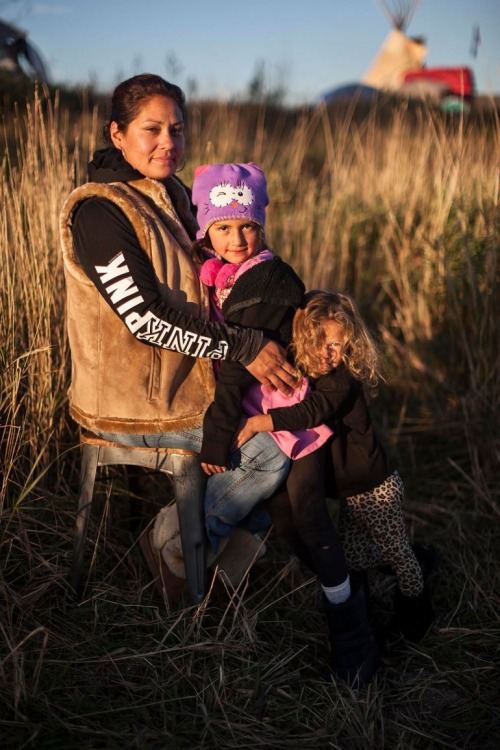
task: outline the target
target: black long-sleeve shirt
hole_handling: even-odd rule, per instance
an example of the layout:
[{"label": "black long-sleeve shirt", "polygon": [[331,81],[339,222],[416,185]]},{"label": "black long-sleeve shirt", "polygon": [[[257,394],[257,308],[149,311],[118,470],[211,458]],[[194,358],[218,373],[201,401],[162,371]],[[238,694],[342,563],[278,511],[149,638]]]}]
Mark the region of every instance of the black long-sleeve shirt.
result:
[{"label": "black long-sleeve shirt", "polygon": [[391,473],[385,453],[376,436],[362,384],[350,374],[344,364],[312,382],[313,394],[301,402],[288,407],[280,407],[269,409],[269,414],[272,418],[274,431],[285,430],[296,431],[314,427],[326,423],[334,432],[331,442],[333,465],[336,484],[340,497],[348,497],[373,489],[382,483]]},{"label": "black long-sleeve shirt", "polygon": [[[143,317],[148,318],[148,330],[156,330],[157,334],[152,336],[139,326],[130,332],[146,344],[177,350],[190,356],[203,356],[215,359],[227,359],[241,362],[244,366],[252,362],[262,346],[263,336],[262,331],[211,322],[185,314],[167,305],[161,296],[153,269],[146,255],[140,246],[133,227],[120,209],[110,201],[96,197],[85,200],[75,211],[72,230],[76,255],[85,272],[105,299],[125,325],[127,311],[123,312],[123,301],[119,295],[114,294],[107,270],[112,263],[116,278],[134,288],[134,309],[137,319]],[[120,181],[127,182],[143,176],[127,164],[117,149],[104,149],[94,153],[94,159],[89,166],[89,176],[92,181],[103,183]]]},{"label": "black long-sleeve shirt", "polygon": [[[276,341],[285,348],[290,341],[293,316],[301,301],[305,289],[303,284],[292,268],[278,257],[256,264],[239,277],[222,307],[225,320],[245,326],[251,326],[263,330],[265,336]],[[199,459],[205,463],[223,466],[227,464],[227,457],[242,414],[242,400],[248,389],[256,381],[239,363],[226,361],[221,364],[217,377],[215,397],[205,415],[203,426],[203,442]]]}]

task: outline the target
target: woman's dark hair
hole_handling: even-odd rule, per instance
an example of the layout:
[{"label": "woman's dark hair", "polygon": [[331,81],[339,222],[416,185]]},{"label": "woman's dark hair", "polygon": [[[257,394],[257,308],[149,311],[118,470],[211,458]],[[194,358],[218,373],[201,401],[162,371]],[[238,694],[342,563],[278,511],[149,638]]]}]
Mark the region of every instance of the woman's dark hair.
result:
[{"label": "woman's dark hair", "polygon": [[111,110],[108,120],[103,127],[102,134],[106,145],[113,145],[110,133],[110,126],[112,122],[117,122],[120,132],[125,132],[131,121],[135,119],[143,103],[154,96],[163,96],[173,100],[181,111],[184,121],[186,117],[186,104],[184,94],[180,87],[169,82],[157,75],[144,73],[130,78],[118,84],[112,95],[111,102]]}]

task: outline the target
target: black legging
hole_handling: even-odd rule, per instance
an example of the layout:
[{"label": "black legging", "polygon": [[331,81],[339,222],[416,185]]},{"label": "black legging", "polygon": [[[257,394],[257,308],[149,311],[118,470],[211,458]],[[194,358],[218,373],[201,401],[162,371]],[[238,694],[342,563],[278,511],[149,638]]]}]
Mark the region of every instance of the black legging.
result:
[{"label": "black legging", "polygon": [[281,489],[268,503],[277,535],[284,539],[299,559],[318,575],[321,584],[328,587],[336,586],[345,581],[348,573],[344,551],[329,514],[325,498],[325,450],[321,448],[303,458],[293,461],[286,487]]}]

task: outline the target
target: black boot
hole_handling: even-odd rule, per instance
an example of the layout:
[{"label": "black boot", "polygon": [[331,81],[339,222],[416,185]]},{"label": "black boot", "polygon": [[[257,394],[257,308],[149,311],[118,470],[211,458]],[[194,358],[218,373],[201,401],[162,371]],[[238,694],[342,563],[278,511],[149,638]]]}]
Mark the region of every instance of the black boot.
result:
[{"label": "black boot", "polygon": [[351,590],[357,590],[358,588],[362,588],[364,592],[365,598],[367,603],[368,613],[369,611],[369,601],[370,593],[368,573],[366,570],[357,570],[349,569],[348,573],[349,575]]},{"label": "black boot", "polygon": [[369,682],[379,667],[380,659],[379,650],[371,627],[368,621],[367,610],[367,602],[363,588],[358,588],[347,601],[340,604],[332,604],[323,597],[323,603],[329,629],[329,635],[331,651],[330,670],[333,677],[347,683],[351,688],[356,688]]},{"label": "black boot", "polygon": [[430,587],[426,581],[422,592],[419,596],[415,597],[404,596],[397,587],[394,600],[395,614],[393,632],[400,635],[406,640],[413,643],[419,643],[428,631],[435,618],[435,614],[432,605]]},{"label": "black boot", "polygon": [[424,583],[428,581],[435,573],[439,565],[441,556],[438,548],[431,545],[426,545],[417,543],[411,546],[421,568],[423,577]]},{"label": "black boot", "polygon": [[[394,614],[386,625],[378,631],[378,637],[382,648],[389,650],[401,644],[403,640],[418,644],[427,632],[435,619],[432,603],[431,592],[429,580],[433,577],[439,565],[440,559],[440,554],[438,549],[432,545],[414,544],[412,548],[422,571],[424,585],[422,593],[415,597],[405,596],[397,587],[394,599]],[[391,567],[380,568],[382,572],[392,573]]]},{"label": "black boot", "polygon": [[[424,582],[428,580],[436,571],[440,562],[440,553],[438,549],[432,545],[427,545],[419,543],[411,545],[416,558],[422,570]],[[394,575],[394,570],[389,564],[379,565],[378,568],[379,572],[385,575]]]},{"label": "black boot", "polygon": [[435,618],[432,602],[431,591],[429,580],[433,577],[439,565],[440,559],[439,549],[431,545],[415,544],[413,550],[422,570],[424,585],[422,593],[415,597],[406,596],[397,587],[394,599],[394,616],[389,622],[386,633],[386,643],[389,647],[395,645],[403,639],[413,643],[419,643],[428,631]]}]

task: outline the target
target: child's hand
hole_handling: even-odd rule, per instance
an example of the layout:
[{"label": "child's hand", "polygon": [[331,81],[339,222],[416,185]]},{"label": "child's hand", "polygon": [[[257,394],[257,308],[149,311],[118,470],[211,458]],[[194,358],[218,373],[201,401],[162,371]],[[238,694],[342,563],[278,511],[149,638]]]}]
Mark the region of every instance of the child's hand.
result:
[{"label": "child's hand", "polygon": [[258,432],[253,425],[253,418],[251,417],[249,418],[242,418],[239,425],[238,430],[233,440],[232,449],[236,450],[240,448]]},{"label": "child's hand", "polygon": [[201,463],[201,466],[204,472],[209,476],[210,476],[217,473],[222,473],[226,471],[226,467],[224,466],[213,465],[205,463]]}]

